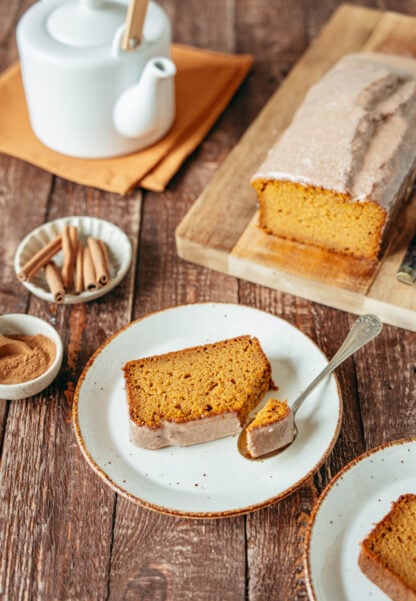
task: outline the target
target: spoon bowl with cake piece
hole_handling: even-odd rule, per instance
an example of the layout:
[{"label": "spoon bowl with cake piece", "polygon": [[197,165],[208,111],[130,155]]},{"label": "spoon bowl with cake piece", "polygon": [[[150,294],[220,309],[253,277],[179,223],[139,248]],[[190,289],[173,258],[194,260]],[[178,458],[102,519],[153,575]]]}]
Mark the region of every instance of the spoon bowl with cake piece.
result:
[{"label": "spoon bowl with cake piece", "polygon": [[267,403],[243,429],[238,438],[238,450],[246,458],[252,460],[264,459],[276,455],[292,444],[296,437],[297,433],[295,418],[297,412],[305,400],[315,388],[341,364],[354,353],[378,335],[383,327],[379,318],[374,315],[367,314],[359,317],[353,325],[349,333],[338,351],[325,367],[289,407],[288,402],[272,398]]}]

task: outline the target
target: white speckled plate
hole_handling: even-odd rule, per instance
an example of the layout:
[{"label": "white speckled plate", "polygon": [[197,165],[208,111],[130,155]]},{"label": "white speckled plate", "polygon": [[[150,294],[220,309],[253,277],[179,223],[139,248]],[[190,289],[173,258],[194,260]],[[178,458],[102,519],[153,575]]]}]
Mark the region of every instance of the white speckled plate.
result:
[{"label": "white speckled plate", "polygon": [[[107,286],[91,291],[86,291],[78,295],[72,294],[65,294],[64,304],[72,304],[91,301],[104,295],[118,285],[126,274],[131,263],[132,255],[131,244],[127,236],[121,229],[109,222],[101,219],[85,216],[72,216],[55,220],[44,224],[34,230],[23,239],[16,250],[14,263],[16,274],[20,271],[23,265],[37,252],[61,233],[65,224],[77,226],[80,240],[85,243],[88,236],[101,239],[106,243],[109,259],[110,280]],[[42,270],[30,281],[22,283],[31,293],[49,302],[55,302],[48,287]],[[62,267],[62,251],[60,251],[54,259],[58,267]]]},{"label": "white speckled plate", "polygon": [[331,377],[312,394],[297,414],[298,435],[293,445],[278,456],[254,463],[244,458],[237,452],[237,437],[231,437],[187,447],[168,447],[155,451],[140,449],[129,442],[127,406],[121,367],[129,360],[246,334],[257,336],[272,365],[274,381],[278,384],[280,397],[294,400],[299,393],[328,362],[313,342],[294,327],[278,317],[246,306],[204,303],[176,307],[150,315],[127,326],[102,345],[89,361],[77,385],[73,414],[76,435],[81,448],[90,464],[103,480],[117,491],[132,500],[159,511],[176,515],[195,517],[220,517],[249,512],[272,503],[291,493],[316,471],[332,449],[339,431],[341,416],[341,400],[335,376]]},{"label": "white speckled plate", "polygon": [[322,494],[312,514],[306,538],[305,557],[309,595],[315,601],[388,601],[388,597],[365,576],[358,567],[359,545],[373,527],[391,509],[391,503],[404,493],[416,493],[416,438],[387,443],[368,452],[352,461],[330,482]]}]

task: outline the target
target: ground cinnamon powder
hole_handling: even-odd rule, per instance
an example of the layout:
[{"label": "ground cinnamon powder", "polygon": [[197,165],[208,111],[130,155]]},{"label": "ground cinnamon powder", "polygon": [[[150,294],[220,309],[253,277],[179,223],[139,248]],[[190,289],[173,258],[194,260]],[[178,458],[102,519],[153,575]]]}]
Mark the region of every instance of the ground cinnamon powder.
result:
[{"label": "ground cinnamon powder", "polygon": [[0,384],[15,384],[29,381],[35,379],[43,373],[50,367],[54,360],[56,355],[56,346],[54,342],[46,336],[40,334],[31,336],[25,335],[6,335],[10,341],[23,341],[28,346],[18,348],[18,346],[13,344],[5,345],[4,352],[0,352]]}]

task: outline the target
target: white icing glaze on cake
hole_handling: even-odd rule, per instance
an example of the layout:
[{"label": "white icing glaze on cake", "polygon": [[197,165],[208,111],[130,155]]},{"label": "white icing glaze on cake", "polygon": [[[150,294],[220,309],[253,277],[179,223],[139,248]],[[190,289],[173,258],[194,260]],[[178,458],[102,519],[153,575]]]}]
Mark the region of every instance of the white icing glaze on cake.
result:
[{"label": "white icing glaze on cake", "polygon": [[179,422],[175,422],[163,421],[158,428],[152,428],[145,426],[139,426],[130,419],[130,438],[132,443],[140,447],[151,450],[158,449],[170,445],[183,446],[187,446],[209,441],[239,433],[241,429],[241,425],[237,413],[231,412],[226,414],[192,420],[183,423]]},{"label": "white icing glaze on cake", "polygon": [[416,60],[402,57],[372,53],[347,55],[336,64],[308,93],[289,126],[271,149],[267,158],[252,179],[289,181],[319,187],[349,195],[354,201],[374,200],[388,212],[399,196],[405,179],[416,167]]}]

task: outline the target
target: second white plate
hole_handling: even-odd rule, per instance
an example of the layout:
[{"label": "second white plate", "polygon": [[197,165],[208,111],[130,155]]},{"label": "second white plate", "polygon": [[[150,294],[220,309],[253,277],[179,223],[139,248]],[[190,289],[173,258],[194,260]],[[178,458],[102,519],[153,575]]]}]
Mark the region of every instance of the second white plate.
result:
[{"label": "second white plate", "polygon": [[391,505],[401,494],[416,493],[416,439],[391,442],[376,448],[355,459],[342,470],[328,485],[322,494],[312,516],[306,538],[306,557],[307,580],[310,596],[315,601],[388,601],[388,597],[361,572],[358,563],[361,542],[374,526],[391,509]]},{"label": "second white plate", "polygon": [[94,470],[113,488],[130,499],[161,512],[194,517],[220,517],[252,511],[272,503],[291,493],[317,470],[334,446],[341,422],[341,399],[334,375],[315,390],[297,414],[298,435],[294,443],[280,455],[262,461],[252,462],[239,455],[236,436],[184,448],[168,447],[155,451],[140,449],[130,443],[126,396],[121,368],[127,360],[153,355],[245,334],[257,336],[272,365],[274,380],[279,387],[279,396],[293,401],[299,393],[327,363],[327,359],[312,341],[289,323],[268,313],[245,306],[209,303],[181,306],[156,313],[128,325],[99,348],[88,363],[78,383],[74,404],[74,425],[80,447]]}]

